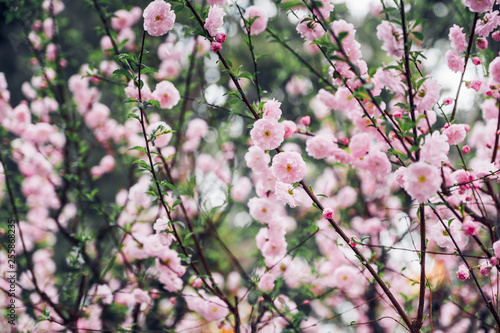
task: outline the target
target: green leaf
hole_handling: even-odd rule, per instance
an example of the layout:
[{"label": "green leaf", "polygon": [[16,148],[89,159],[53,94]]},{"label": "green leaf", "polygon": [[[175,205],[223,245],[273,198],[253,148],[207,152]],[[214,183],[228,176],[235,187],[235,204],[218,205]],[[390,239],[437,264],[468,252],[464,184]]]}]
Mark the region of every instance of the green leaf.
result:
[{"label": "green leaf", "polygon": [[161,109],[160,103],[157,100],[151,99],[146,102],[148,102],[156,107],[157,109]]},{"label": "green leaf", "polygon": [[155,68],[151,67],[148,67],[141,69],[141,74],[153,73],[157,73],[159,71]]},{"label": "green leaf", "polygon": [[135,147],[128,149],[131,150],[135,150],[140,151],[144,153],[146,153],[146,152],[145,148],[144,148],[140,146],[135,146]]},{"label": "green leaf", "polygon": [[133,74],[131,73],[127,70],[123,68],[118,68],[120,69],[116,69],[113,73],[113,76],[118,76],[122,75],[127,77],[129,79],[133,79]]},{"label": "green leaf", "polygon": [[282,6],[283,10],[287,10],[291,9],[295,7],[299,7],[304,6],[303,2],[301,1],[288,1],[286,2],[282,2]]}]

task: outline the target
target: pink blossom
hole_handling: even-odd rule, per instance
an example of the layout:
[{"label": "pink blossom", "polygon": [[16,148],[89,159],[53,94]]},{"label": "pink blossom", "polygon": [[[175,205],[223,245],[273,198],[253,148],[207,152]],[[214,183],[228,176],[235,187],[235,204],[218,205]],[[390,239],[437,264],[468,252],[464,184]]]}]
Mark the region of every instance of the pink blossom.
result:
[{"label": "pink blossom", "polygon": [[498,16],[499,12],[495,11],[485,14],[482,19],[479,19],[475,30],[475,33],[480,36],[484,37],[488,37],[490,33],[500,25],[500,17]]},{"label": "pink blossom", "polygon": [[500,31],[496,30],[498,31],[493,32],[491,36],[495,41],[500,41]]},{"label": "pink blossom", "polygon": [[282,112],[281,108],[280,110],[281,103],[273,99],[273,100],[266,101],[263,107],[263,111],[262,118],[265,118],[270,120],[277,121],[280,119]]},{"label": "pink blossom", "polygon": [[495,0],[465,0],[465,5],[473,12],[481,13],[489,11],[491,11],[493,7]]},{"label": "pink blossom", "polygon": [[438,101],[440,93],[440,87],[436,80],[427,77],[424,82],[420,88],[416,93],[415,97],[415,101],[417,105],[415,110],[419,112],[427,111],[431,110],[435,103]]},{"label": "pink blossom", "polygon": [[219,33],[215,36],[215,40],[220,43],[222,44],[223,43],[226,41],[226,34],[224,33]]},{"label": "pink blossom", "polygon": [[440,134],[437,130],[432,133],[425,136],[425,142],[421,149],[421,160],[429,163],[435,166],[441,166],[441,163],[448,161],[448,155],[450,146],[448,142],[448,138],[445,134]]},{"label": "pink blossom", "polygon": [[249,178],[245,177],[241,177],[231,188],[231,190],[230,195],[233,200],[241,202],[244,201],[250,192],[252,188],[252,184]]},{"label": "pink blossom", "polygon": [[179,61],[169,59],[161,62],[160,66],[157,73],[155,74],[155,78],[160,81],[170,78],[174,78],[178,76],[179,75],[181,71],[181,67]]},{"label": "pink blossom", "polygon": [[368,152],[370,148],[370,144],[371,138],[369,133],[359,133],[361,134],[357,134],[352,137],[349,143],[349,148],[352,156],[357,159],[362,157],[365,156]]},{"label": "pink blossom", "polygon": [[299,153],[293,152],[283,152],[274,156],[272,163],[272,171],[277,180],[287,183],[293,183],[298,182],[304,178],[306,171],[306,164]]},{"label": "pink blossom", "polygon": [[153,143],[152,135],[155,134],[154,145],[155,147],[160,148],[166,147],[172,138],[171,127],[163,121],[158,121],[153,123],[152,123],[147,127],[146,132],[152,145]]},{"label": "pink blossom", "polygon": [[263,172],[263,171],[267,170],[268,165],[270,161],[270,156],[257,146],[253,146],[249,148],[249,151],[245,155],[245,159],[247,166],[257,173]]},{"label": "pink blossom", "polygon": [[[152,94],[153,99],[157,100],[159,102],[162,109],[172,109],[176,105],[177,105],[180,100],[180,96],[179,92],[175,86],[171,82],[167,81],[162,81],[156,85],[156,87]],[[162,0],[155,0],[158,1],[164,1]]]},{"label": "pink blossom", "polygon": [[464,68],[464,63],[462,58],[457,52],[452,50],[448,50],[445,56],[447,63],[448,66],[452,71],[457,72],[463,72]]},{"label": "pink blossom", "polygon": [[292,209],[303,203],[307,199],[307,195],[304,190],[300,187],[295,187],[291,184],[285,183],[278,181],[275,186],[275,191],[276,199],[285,205],[289,205]]},{"label": "pink blossom", "polygon": [[[253,22],[250,28],[250,35],[258,35],[262,33],[266,29],[268,21],[268,18],[265,12],[262,8],[255,6],[251,6],[246,9],[244,17],[248,22],[252,18],[257,17]],[[246,26],[241,22],[242,27]]]},{"label": "pink blossom", "polygon": [[402,30],[393,23],[383,20],[377,27],[377,38],[384,42],[382,49],[387,51],[387,55],[391,57],[394,56],[398,58],[402,57],[404,48],[403,43],[403,34]]},{"label": "pink blossom", "polygon": [[469,269],[465,266],[467,265],[461,264],[463,265],[460,265],[457,271],[457,277],[461,280],[463,281],[469,278]]},{"label": "pink blossom", "polygon": [[356,279],[356,276],[360,273],[357,269],[350,266],[343,265],[343,266],[338,267],[333,274],[332,278],[335,286],[341,289],[345,289],[352,286],[352,282]]},{"label": "pink blossom", "polygon": [[325,31],[321,25],[309,17],[304,17],[297,26],[296,29],[298,33],[300,33],[301,37],[305,39],[305,40],[309,40],[311,41],[324,35]]},{"label": "pink blossom", "polygon": [[450,29],[449,35],[448,36],[450,40],[451,44],[451,46],[455,51],[460,52],[464,52],[465,48],[467,45],[465,33],[462,32],[463,28],[458,26],[455,23]]},{"label": "pink blossom", "polygon": [[227,306],[216,296],[207,295],[203,290],[198,291],[199,295],[195,294],[190,294],[185,295],[184,299],[186,300],[187,306],[190,310],[195,312],[202,316],[208,322],[212,321],[216,321],[224,319],[229,313]]},{"label": "pink blossom", "polygon": [[489,68],[489,74],[492,79],[497,83],[500,83],[500,56],[498,57],[497,57],[490,63]]},{"label": "pink blossom", "polygon": [[265,150],[275,149],[283,142],[284,138],[284,126],[281,124],[276,122],[269,119],[263,118],[265,119],[260,119],[255,122],[251,131],[250,132],[251,137],[254,143],[262,149]]},{"label": "pink blossom", "polygon": [[307,79],[300,76],[293,75],[286,85],[286,92],[290,95],[306,95],[309,91],[311,88],[311,82]]},{"label": "pink blossom", "polygon": [[463,221],[462,228],[463,230],[466,235],[471,236],[477,235],[479,229],[479,225],[475,222],[469,217],[467,217],[464,222]]},{"label": "pink blossom", "polygon": [[404,184],[403,186],[406,191],[412,198],[420,203],[426,202],[432,195],[436,194],[440,187],[442,182],[441,175],[439,169],[424,162],[415,162],[406,169],[403,176]]},{"label": "pink blossom", "polygon": [[171,10],[171,5],[163,0],[155,0],[148,5],[145,9],[143,13],[144,21],[144,30],[148,32],[152,36],[161,36],[166,34],[173,28],[176,16],[173,10]]},{"label": "pink blossom", "polygon": [[334,139],[333,135],[320,134],[313,137],[308,138],[306,142],[306,150],[309,155],[316,159],[323,159],[331,156],[333,152],[333,149],[337,147],[336,143],[334,142],[335,138]]},{"label": "pink blossom", "polygon": [[470,89],[474,89],[477,93],[479,91],[482,85],[482,81],[480,80],[474,80],[470,82],[466,82],[466,87]]},{"label": "pink blossom", "polygon": [[277,277],[275,273],[270,272],[266,272],[261,276],[259,281],[258,284],[258,289],[263,291],[267,291],[268,292],[273,290],[274,288],[276,277]]},{"label": "pink blossom", "polygon": [[292,121],[288,120],[286,120],[282,122],[285,131],[284,138],[291,138],[295,132],[296,134],[298,130],[298,129],[297,125]]},{"label": "pink blossom", "polygon": [[310,125],[310,120],[311,122],[310,116],[303,116],[305,117],[301,117],[300,120],[299,120],[302,125],[307,127],[308,126]]},{"label": "pink blossom", "polygon": [[204,27],[212,37],[215,37],[218,33],[219,28],[223,25],[223,19],[226,14],[222,7],[216,6],[211,6],[208,13],[208,16],[205,22]]},{"label": "pink blossom", "polygon": [[476,41],[477,41],[477,46],[480,50],[484,50],[488,48],[488,40],[486,38],[478,37]]},{"label": "pink blossom", "polygon": [[377,150],[373,150],[364,157],[363,162],[363,168],[370,172],[373,176],[378,177],[382,177],[386,175],[391,172],[391,164],[387,154]]},{"label": "pink blossom", "polygon": [[480,65],[481,63],[481,61],[479,57],[473,57],[472,59],[472,63],[475,65]]},{"label": "pink blossom", "polygon": [[465,139],[466,135],[466,131],[465,126],[464,124],[453,124],[446,128],[443,132],[443,134],[447,136],[448,140],[449,145],[455,145],[461,142]]},{"label": "pink blossom", "polygon": [[333,218],[334,210],[331,208],[326,208],[324,209],[322,214],[325,219],[331,219]]},{"label": "pink blossom", "polygon": [[118,34],[117,38],[117,42],[120,43],[126,41],[125,44],[125,48],[130,51],[135,51],[136,48],[135,43],[135,36],[134,31],[130,28],[123,28]]},{"label": "pink blossom", "polygon": [[265,198],[252,197],[248,202],[249,212],[252,217],[262,223],[268,223],[272,221],[275,216],[276,209],[275,208],[275,204],[271,201]]},{"label": "pink blossom", "polygon": [[44,0],[43,4],[42,2],[42,7],[43,11],[48,13],[49,12],[54,15],[56,15],[60,13],[65,7],[64,3],[59,0]]},{"label": "pink blossom", "polygon": [[480,274],[484,276],[488,276],[490,273],[492,269],[492,267],[488,261],[486,260],[482,262],[480,266]]}]

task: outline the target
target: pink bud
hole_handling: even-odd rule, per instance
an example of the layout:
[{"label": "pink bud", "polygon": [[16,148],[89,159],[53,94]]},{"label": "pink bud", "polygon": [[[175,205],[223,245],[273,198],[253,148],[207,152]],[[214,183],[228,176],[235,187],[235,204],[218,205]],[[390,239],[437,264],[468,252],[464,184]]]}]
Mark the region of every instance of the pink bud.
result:
[{"label": "pink bud", "polygon": [[477,45],[479,49],[484,50],[487,48],[488,48],[488,43],[487,39],[483,38],[478,38],[477,41]]},{"label": "pink bud", "polygon": [[310,300],[304,300],[303,303],[305,305],[309,305],[310,304]]},{"label": "pink bud", "polygon": [[443,104],[448,105],[452,104],[453,100],[453,98],[449,97],[447,98],[443,101]]},{"label": "pink bud", "polygon": [[479,57],[473,57],[472,60],[473,64],[476,65],[480,65],[481,63],[481,61]]},{"label": "pink bud", "polygon": [[484,276],[488,276],[490,274],[492,267],[490,266],[481,266],[480,270],[480,274]]},{"label": "pink bud", "polygon": [[170,297],[169,300],[171,304],[176,304],[177,300],[176,301],[176,297]]},{"label": "pink bud", "polygon": [[467,145],[466,145],[462,147],[462,151],[464,154],[468,154],[470,151],[470,147]]},{"label": "pink bud", "polygon": [[158,299],[160,297],[158,289],[154,288],[153,290],[152,288],[150,295],[152,299]]},{"label": "pink bud", "polygon": [[325,208],[323,211],[323,217],[326,219],[331,219],[333,218],[334,210],[330,208]]},{"label": "pink bud", "polygon": [[490,258],[490,263],[492,266],[496,266],[498,263],[498,258],[494,257]]},{"label": "pink bud", "polygon": [[211,43],[211,48],[214,53],[215,53],[219,52],[222,48],[222,47],[221,43],[215,41]]},{"label": "pink bud", "polygon": [[220,34],[217,34],[215,38],[217,42],[221,43],[221,44],[225,42],[226,40],[226,34],[222,33],[218,33]]},{"label": "pink bud", "polygon": [[310,116],[305,116],[301,118],[300,119],[300,123],[305,126],[309,126],[310,122]]},{"label": "pink bud", "polygon": [[342,142],[344,145],[348,145],[349,143],[349,139],[348,138],[344,138],[342,141]]},{"label": "pink bud", "polygon": [[471,128],[470,129],[470,125],[466,124],[464,124],[464,128],[466,132],[469,132]]},{"label": "pink bud", "polygon": [[498,31],[496,31],[492,33],[491,37],[496,41],[500,41],[500,32]]}]

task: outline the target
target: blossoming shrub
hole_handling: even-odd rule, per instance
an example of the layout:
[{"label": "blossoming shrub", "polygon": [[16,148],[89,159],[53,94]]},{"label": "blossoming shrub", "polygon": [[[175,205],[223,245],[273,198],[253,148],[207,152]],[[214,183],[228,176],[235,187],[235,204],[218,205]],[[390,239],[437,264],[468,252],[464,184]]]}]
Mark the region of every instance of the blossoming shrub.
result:
[{"label": "blossoming shrub", "polygon": [[[1,202],[0,303],[4,309],[15,302],[15,319],[2,315],[0,326],[16,332],[88,331],[201,332],[418,332],[431,330],[445,332],[494,331],[499,329],[498,294],[500,245],[497,223],[500,208],[499,185],[500,97],[499,14],[495,1],[476,0],[456,1],[442,25],[446,33],[440,37],[421,16],[430,4],[418,1],[374,1],[360,26],[345,5],[324,0],[244,3],[224,1],[152,1],[133,7],[115,1],[89,0],[86,14],[100,22],[96,30],[100,39],[83,64],[65,57],[76,35],[69,30],[64,1],[44,0],[20,8],[9,3],[6,18],[26,24],[33,76],[22,85],[23,101],[13,101],[8,78],[0,72],[0,198]],[[439,1],[433,8],[438,17],[448,7]],[[15,221],[15,238],[6,224]],[[14,285],[8,272],[16,269]],[[5,246],[14,238],[15,248]]]}]

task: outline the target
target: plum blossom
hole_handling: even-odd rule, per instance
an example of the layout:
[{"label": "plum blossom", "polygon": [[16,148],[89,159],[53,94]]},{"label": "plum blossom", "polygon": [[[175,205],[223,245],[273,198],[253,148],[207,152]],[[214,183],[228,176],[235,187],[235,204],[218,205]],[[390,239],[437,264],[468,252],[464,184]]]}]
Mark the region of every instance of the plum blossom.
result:
[{"label": "plum blossom", "polygon": [[305,175],[306,171],[306,164],[299,153],[295,152],[283,152],[278,154],[273,158],[272,165],[272,171],[277,180],[287,183],[292,183],[301,181]]},{"label": "plum blossom", "polygon": [[167,81],[162,81],[156,85],[155,89],[152,93],[152,97],[159,102],[162,109],[172,109],[176,105],[177,105],[180,100],[180,96],[179,92],[175,86],[171,82]]},{"label": "plum blossom", "polygon": [[473,12],[481,13],[489,11],[491,11],[495,2],[495,0],[465,0],[465,5]]},{"label": "plum blossom", "polygon": [[263,112],[262,117],[265,118],[272,120],[277,121],[280,119],[282,112],[281,108],[280,110],[281,103],[274,99],[266,102],[263,107]]},{"label": "plum blossom", "polygon": [[301,204],[307,199],[307,195],[304,190],[300,187],[295,187],[291,184],[285,183],[278,181],[275,186],[275,193],[276,197],[281,203],[289,205],[292,208],[296,207]]},{"label": "plum blossom", "polygon": [[403,186],[406,191],[412,198],[420,203],[426,202],[432,195],[436,194],[440,187],[442,182],[441,175],[439,169],[424,162],[415,162],[408,167],[404,172],[403,179],[404,183]]},{"label": "plum blossom", "polygon": [[445,134],[440,134],[437,130],[432,133],[425,136],[425,142],[421,149],[421,160],[429,163],[435,166],[440,166],[442,162],[448,161],[448,155],[450,146],[448,142],[448,138]]},{"label": "plum blossom", "polygon": [[415,101],[417,105],[416,107],[416,111],[421,112],[428,110],[431,110],[435,103],[438,101],[440,93],[440,87],[436,80],[426,77],[428,78],[422,78],[426,80],[425,81],[418,90],[415,95]]},{"label": "plum blossom", "polygon": [[465,48],[467,45],[465,33],[462,32],[463,28],[458,26],[459,25],[454,24],[450,29],[449,35],[448,36],[450,40],[451,44],[451,46],[455,51],[460,52],[464,52]]},{"label": "plum blossom", "polygon": [[500,25],[500,17],[498,16],[499,12],[495,11],[490,13],[485,14],[483,18],[478,21],[475,31],[476,34],[483,37],[488,37],[490,33]]},{"label": "plum blossom", "polygon": [[[268,18],[265,12],[262,8],[255,6],[251,6],[246,9],[244,17],[248,22],[252,18],[257,18],[253,22],[250,28],[250,35],[258,35],[262,33],[266,29],[268,21]],[[242,27],[246,26],[242,22]]]},{"label": "plum blossom", "polygon": [[447,63],[448,67],[454,72],[463,72],[464,70],[464,63],[462,58],[457,52],[452,50],[448,50],[445,56]]},{"label": "plum blossom", "polygon": [[463,124],[453,124],[446,128],[443,132],[443,133],[448,139],[448,143],[451,145],[455,145],[461,142],[465,139],[466,135],[466,126]]},{"label": "plum blossom", "polygon": [[308,17],[304,17],[303,19],[302,17],[301,23],[298,24],[296,29],[299,34],[306,40],[310,40],[311,41],[324,35],[325,31],[321,25],[312,19]]},{"label": "plum blossom", "polygon": [[306,150],[309,155],[316,159],[323,159],[328,157],[333,154],[333,149],[337,147],[336,143],[334,142],[335,138],[334,139],[333,135],[320,134],[313,137],[308,138],[306,142]]},{"label": "plum blossom", "polygon": [[256,121],[250,133],[252,139],[257,146],[264,150],[275,149],[283,142],[285,130],[283,125],[275,121],[268,119],[264,118]]},{"label": "plum blossom", "polygon": [[226,14],[222,8],[218,6],[215,5],[210,7],[207,18],[204,25],[205,29],[209,32],[209,34],[213,37],[217,36],[219,28],[223,25],[223,19]]},{"label": "plum blossom", "polygon": [[393,23],[384,20],[377,27],[377,38],[384,42],[382,49],[386,51],[388,56],[393,56],[399,58],[403,56],[403,51],[404,49],[402,35],[403,37],[403,31]]},{"label": "plum blossom", "polygon": [[245,159],[247,166],[257,173],[263,172],[263,171],[267,170],[270,159],[271,161],[270,155],[257,146],[253,146],[249,148],[249,151],[245,155]]},{"label": "plum blossom", "polygon": [[492,79],[497,83],[500,83],[500,56],[498,56],[490,63],[489,68],[489,74]]},{"label": "plum blossom", "polygon": [[173,28],[176,16],[173,10],[171,10],[171,5],[163,0],[155,0],[148,5],[145,9],[143,13],[144,21],[144,30],[148,32],[152,36],[161,36],[166,34]]},{"label": "plum blossom", "polygon": [[457,271],[457,276],[459,279],[463,281],[469,278],[469,270],[465,264],[461,264],[463,265],[460,265]]}]

